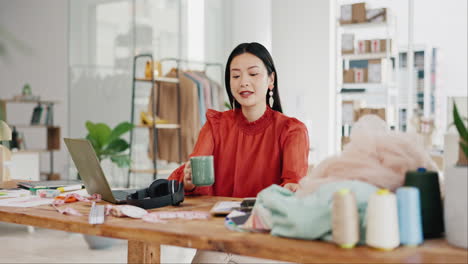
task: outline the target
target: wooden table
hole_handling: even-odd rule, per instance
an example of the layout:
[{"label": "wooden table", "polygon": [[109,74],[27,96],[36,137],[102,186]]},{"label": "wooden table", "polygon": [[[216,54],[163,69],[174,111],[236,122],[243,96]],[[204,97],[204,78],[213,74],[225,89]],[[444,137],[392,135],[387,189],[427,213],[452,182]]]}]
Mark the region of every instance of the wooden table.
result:
[{"label": "wooden table", "polygon": [[[90,204],[82,202],[68,204],[86,216],[71,216],[59,214],[53,207],[46,205],[28,208],[0,207],[0,221],[79,233],[124,239],[128,240],[128,263],[160,263],[160,244],[217,251],[264,258],[303,263],[375,263],[379,262],[390,263],[468,263],[468,251],[450,246],[444,239],[438,239],[426,241],[423,246],[414,248],[402,247],[390,252],[378,251],[364,246],[349,250],[341,249],[330,243],[275,237],[268,234],[235,232],[224,227],[224,218],[218,217],[207,220],[171,220],[167,223],[149,223],[138,219],[107,217],[104,225],[90,225],[87,220]],[[175,211],[179,210],[208,211],[219,200],[237,200],[233,198],[209,197],[204,197],[187,197],[180,207],[166,207],[150,211]]]}]

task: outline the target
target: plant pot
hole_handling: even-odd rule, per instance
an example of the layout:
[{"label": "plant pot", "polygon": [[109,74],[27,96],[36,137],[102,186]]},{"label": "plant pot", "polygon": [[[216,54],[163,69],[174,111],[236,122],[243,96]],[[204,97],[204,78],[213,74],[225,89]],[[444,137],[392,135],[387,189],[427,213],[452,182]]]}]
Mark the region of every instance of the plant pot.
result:
[{"label": "plant pot", "polygon": [[96,250],[102,249],[106,249],[111,247],[119,240],[112,238],[103,237],[91,235],[83,235],[85,240],[87,243],[90,249],[98,249]]},{"label": "plant pot", "polygon": [[[460,147],[459,146],[458,160],[457,165],[462,166],[466,166],[464,167],[468,166],[468,158],[463,151],[464,150]],[[461,144],[462,141],[461,140],[459,144]]]},{"label": "plant pot", "polygon": [[467,212],[468,204],[468,166],[457,166],[454,165],[446,167],[444,172],[445,184],[445,192],[444,209],[446,240],[452,245],[464,248],[468,248],[468,210]]}]

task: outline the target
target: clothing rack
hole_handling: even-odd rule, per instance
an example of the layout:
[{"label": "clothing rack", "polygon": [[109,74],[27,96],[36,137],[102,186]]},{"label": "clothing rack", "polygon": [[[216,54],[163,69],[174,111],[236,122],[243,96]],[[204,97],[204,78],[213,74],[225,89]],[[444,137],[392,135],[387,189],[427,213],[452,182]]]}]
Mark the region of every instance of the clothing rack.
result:
[{"label": "clothing rack", "polygon": [[[206,71],[208,67],[218,67],[220,70],[220,82],[222,87],[224,87],[223,84],[223,76],[224,78],[223,70],[224,66],[220,63],[207,62],[194,60],[181,59],[177,58],[161,58],[160,63],[171,61],[176,62],[176,67],[177,69],[176,74],[176,78],[179,79],[179,76],[180,64],[184,63],[191,64],[201,64],[205,66],[204,71]],[[158,94],[157,98],[158,102],[157,103],[158,107],[158,111],[159,113],[159,109],[160,101],[159,103],[160,98],[159,93],[160,90],[158,88]],[[180,107],[180,95],[179,93],[178,100],[178,104]],[[180,117],[179,115],[178,119],[180,123]],[[180,116],[180,111],[178,111],[178,113]]]},{"label": "clothing rack", "polygon": [[[179,163],[182,163],[182,150],[181,125],[181,94],[179,80],[179,71],[181,64],[185,63],[190,64],[200,64],[204,65],[205,72],[210,67],[216,67],[220,69],[221,85],[223,88],[223,64],[209,62],[172,58],[164,58],[159,60],[160,63],[172,61],[176,63],[176,67],[177,69],[175,78],[161,77],[157,77],[152,74],[152,79],[140,78],[136,78],[137,62],[142,58],[148,58],[152,65],[154,65],[153,55],[149,54],[142,54],[134,56],[133,67],[131,114],[131,123],[134,124],[135,112],[135,98],[136,82],[148,82],[152,83],[151,90],[154,83],[160,83],[167,82],[176,84],[177,90],[177,124],[154,124],[151,126],[145,126],[137,125],[136,128],[153,128],[153,161],[153,170],[142,170],[130,168],[128,172],[127,184],[127,188],[130,188],[131,173],[153,173],[153,180],[156,180],[158,174],[168,174],[172,171],[158,170],[157,165],[157,151],[158,143],[157,141],[158,129],[173,129],[177,130],[178,142]],[[157,89],[157,96],[153,92],[152,105],[153,122],[155,122],[159,112],[160,98],[160,89]],[[129,143],[130,153],[130,160],[132,155],[133,130],[131,130]],[[155,103],[155,95],[157,98],[157,102]]]}]

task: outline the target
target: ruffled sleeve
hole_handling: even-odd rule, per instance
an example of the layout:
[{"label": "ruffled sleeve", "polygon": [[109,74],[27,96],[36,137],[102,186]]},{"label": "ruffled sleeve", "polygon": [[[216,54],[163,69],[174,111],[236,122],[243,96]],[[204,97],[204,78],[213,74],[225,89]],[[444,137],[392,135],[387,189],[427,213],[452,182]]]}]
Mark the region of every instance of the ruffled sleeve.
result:
[{"label": "ruffled sleeve", "polygon": [[281,186],[283,186],[288,183],[298,183],[302,177],[306,176],[308,167],[309,141],[307,129],[304,124],[295,118],[291,118],[286,125],[281,136],[281,144],[283,151],[283,164],[281,179],[282,179]]},{"label": "ruffled sleeve", "polygon": [[[213,110],[209,109],[206,114],[207,120],[208,120],[202,128],[200,132],[192,154],[190,154],[189,158],[195,156],[200,156],[213,155],[214,151],[214,138],[213,131],[216,131],[216,126],[218,126],[221,113]],[[183,183],[184,176],[184,172],[185,164],[184,164],[178,168],[169,176],[168,180],[176,180]],[[186,192],[187,195],[192,194],[207,194],[206,186],[201,188],[196,188],[194,192]]]}]

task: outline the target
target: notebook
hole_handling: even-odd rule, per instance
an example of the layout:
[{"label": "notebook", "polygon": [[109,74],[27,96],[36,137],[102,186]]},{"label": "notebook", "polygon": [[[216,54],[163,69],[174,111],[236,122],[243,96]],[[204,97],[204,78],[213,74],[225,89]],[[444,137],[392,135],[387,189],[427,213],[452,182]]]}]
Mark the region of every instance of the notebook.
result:
[{"label": "notebook", "polygon": [[82,182],[78,180],[57,180],[55,181],[39,181],[19,182],[17,183],[18,187],[28,189],[40,187],[44,187],[56,189],[55,188],[70,186],[82,184]]}]

